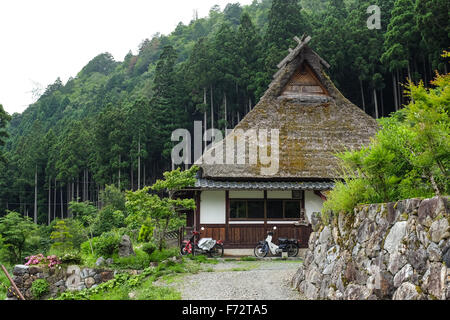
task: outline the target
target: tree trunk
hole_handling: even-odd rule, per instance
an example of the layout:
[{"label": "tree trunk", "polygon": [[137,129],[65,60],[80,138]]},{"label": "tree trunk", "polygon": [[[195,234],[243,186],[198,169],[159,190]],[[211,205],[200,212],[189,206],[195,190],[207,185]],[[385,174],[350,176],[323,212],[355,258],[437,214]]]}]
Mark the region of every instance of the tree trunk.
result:
[{"label": "tree trunk", "polygon": [[426,64],[426,60],[424,56],[423,59],[423,71],[424,85],[427,89],[428,88],[427,71]]},{"label": "tree trunk", "polygon": [[51,219],[51,179],[49,176],[49,182],[48,199],[48,225],[50,225]]},{"label": "tree trunk", "polygon": [[145,187],[146,172],[146,168],[145,163],[144,161],[143,168],[143,173],[142,182],[142,186]]},{"label": "tree trunk", "polygon": [[214,104],[213,95],[214,95],[213,91],[213,87],[211,84],[210,88],[211,90],[210,94],[211,102],[211,128],[214,129]]},{"label": "tree trunk", "polygon": [[397,84],[398,98],[399,104],[398,102],[399,108],[400,109],[402,105],[403,96],[402,98],[402,95],[401,90],[400,77],[399,70],[396,71],[397,75]]},{"label": "tree trunk", "polygon": [[64,187],[60,186],[60,193],[61,201],[60,205],[61,211],[61,219],[65,218],[64,217],[63,210],[63,188]]},{"label": "tree trunk", "polygon": [[380,92],[381,109],[381,117],[384,117],[384,100],[383,89],[381,89]]},{"label": "tree trunk", "polygon": [[[72,180],[71,189],[71,202],[73,202],[75,197],[75,184],[74,180]],[[71,217],[73,217],[72,212],[73,211],[70,211]]]},{"label": "tree trunk", "polygon": [[206,86],[204,89],[204,104],[205,108],[204,115],[204,129],[202,138],[204,146],[204,150],[206,150],[206,141],[204,141],[204,134],[206,133],[207,129],[207,113],[206,109],[207,101],[207,95]]},{"label": "tree trunk", "polygon": [[53,220],[57,219],[56,218],[56,211],[57,205],[56,201],[57,195],[57,181],[55,177],[54,182],[54,201],[53,216]]},{"label": "tree trunk", "polygon": [[37,189],[37,164],[35,167],[35,187],[34,204],[34,223],[37,224]]},{"label": "tree trunk", "polygon": [[394,104],[395,106],[395,111],[398,111],[399,109],[397,93],[396,78],[396,77],[393,71],[392,73],[393,85]]},{"label": "tree trunk", "polygon": [[224,93],[224,112],[225,128],[225,132],[228,127],[227,110],[227,96],[225,92]]},{"label": "tree trunk", "polygon": [[118,178],[118,187],[119,191],[121,189],[120,184],[121,180],[120,182],[121,174],[121,155],[119,155],[119,163]]},{"label": "tree trunk", "polygon": [[363,110],[366,111],[365,99],[364,95],[363,82],[360,78],[360,86],[362,101]]},{"label": "tree trunk", "polygon": [[373,92],[374,99],[375,109],[375,118],[377,119],[379,118],[378,109],[378,104],[376,90],[374,87]]},{"label": "tree trunk", "polygon": [[97,198],[96,196],[97,202],[96,200],[97,209],[100,209],[99,193],[99,185],[97,185]]},{"label": "tree trunk", "polygon": [[88,202],[90,200],[89,195],[90,186],[89,183],[89,169],[86,169],[86,198]]},{"label": "tree trunk", "polygon": [[77,186],[76,190],[77,188],[76,195],[76,201],[79,202],[79,190],[80,192],[79,185],[79,174],[78,172],[77,179]]},{"label": "tree trunk", "polygon": [[140,151],[141,153],[140,147],[141,149],[140,140],[140,135],[139,133],[138,146],[138,175],[137,179],[138,185],[138,190],[140,190],[141,174],[141,158]]},{"label": "tree trunk", "polygon": [[408,77],[411,82],[412,80],[412,76],[410,63],[409,60],[407,65]]},{"label": "tree trunk", "polygon": [[133,174],[133,170],[132,159],[130,159],[130,167],[131,183],[131,190],[134,191],[134,187]]}]

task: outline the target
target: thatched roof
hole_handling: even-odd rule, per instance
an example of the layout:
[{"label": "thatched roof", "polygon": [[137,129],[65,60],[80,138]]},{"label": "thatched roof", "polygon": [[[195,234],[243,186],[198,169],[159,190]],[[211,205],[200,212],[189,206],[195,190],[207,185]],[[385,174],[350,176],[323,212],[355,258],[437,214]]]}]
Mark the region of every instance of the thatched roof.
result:
[{"label": "thatched roof", "polygon": [[[378,129],[376,121],[342,95],[322,69],[323,65],[328,66],[326,62],[307,46],[310,38],[296,39],[300,44],[279,64],[280,70],[274,75],[274,79],[258,104],[242,120],[230,134],[224,138],[225,143],[231,142],[242,134],[239,129],[245,130],[278,129],[280,138],[279,159],[279,171],[274,175],[268,176],[261,173],[262,163],[250,164],[246,154],[246,164],[205,164],[205,160],[209,159],[219,151],[225,152],[223,141],[204,153],[201,159],[203,164],[197,163],[201,168],[203,178],[224,180],[228,179],[313,180],[328,180],[338,178],[336,153],[347,149],[354,150],[368,144]],[[244,146],[240,143],[237,147],[237,155],[245,152]]]}]

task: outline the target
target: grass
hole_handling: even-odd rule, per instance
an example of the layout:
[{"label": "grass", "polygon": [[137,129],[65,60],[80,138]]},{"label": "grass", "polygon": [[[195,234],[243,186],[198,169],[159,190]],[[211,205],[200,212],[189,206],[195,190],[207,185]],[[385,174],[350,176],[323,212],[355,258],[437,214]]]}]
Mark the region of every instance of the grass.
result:
[{"label": "grass", "polygon": [[181,280],[181,274],[190,273],[197,273],[204,269],[201,262],[196,259],[189,259],[183,258],[181,262],[177,263],[171,260],[161,263],[156,267],[148,268],[144,269],[142,274],[136,275],[130,275],[126,273],[119,274],[113,279],[107,282],[101,284],[95,288],[87,289],[77,292],[65,292],[58,298],[64,300],[163,300],[176,300],[181,299],[181,294],[172,288],[156,286],[154,282],[159,279],[163,280],[166,284]]},{"label": "grass", "polygon": [[[5,300],[7,296],[7,291],[6,287],[10,287],[10,283],[8,279],[4,273],[3,270],[0,269],[0,300]],[[12,276],[12,269],[13,269],[10,265],[4,264],[5,268],[7,269],[11,276]]]},{"label": "grass", "polygon": [[248,263],[247,261],[243,261],[238,263],[243,266],[241,267],[235,267],[230,270],[232,271],[249,271],[255,269],[260,266],[260,263]]},{"label": "grass", "polygon": [[188,257],[189,259],[200,263],[211,264],[218,264],[219,262],[217,259],[213,258],[207,258],[206,256],[202,255],[195,256],[189,255]]},{"label": "grass", "polygon": [[250,256],[246,257],[244,257],[240,258],[240,261],[258,261],[258,258]]}]

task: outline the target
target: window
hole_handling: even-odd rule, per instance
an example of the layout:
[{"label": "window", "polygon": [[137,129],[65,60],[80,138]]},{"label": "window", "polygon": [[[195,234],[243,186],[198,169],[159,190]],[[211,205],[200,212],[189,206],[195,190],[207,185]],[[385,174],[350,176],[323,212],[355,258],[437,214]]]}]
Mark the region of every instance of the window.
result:
[{"label": "window", "polygon": [[299,191],[295,195],[297,199],[267,199],[263,200],[255,199],[230,199],[230,219],[252,219],[261,220],[268,219],[272,220],[295,219],[300,219],[302,216],[303,198],[304,200],[303,192]]},{"label": "window", "polygon": [[235,200],[231,200],[230,203],[230,218],[234,219],[245,218],[247,217],[246,210],[246,201]]},{"label": "window", "polygon": [[267,203],[267,218],[270,219],[282,219],[283,217],[283,201],[281,200],[268,200]]},{"label": "window", "polygon": [[251,219],[264,219],[264,202],[263,200],[257,201],[252,201],[247,201],[247,206],[248,218]]},{"label": "window", "polygon": [[230,200],[230,219],[264,219],[264,200]]},{"label": "window", "polygon": [[301,212],[301,208],[300,201],[285,201],[285,218],[289,219],[290,218],[300,218]]}]

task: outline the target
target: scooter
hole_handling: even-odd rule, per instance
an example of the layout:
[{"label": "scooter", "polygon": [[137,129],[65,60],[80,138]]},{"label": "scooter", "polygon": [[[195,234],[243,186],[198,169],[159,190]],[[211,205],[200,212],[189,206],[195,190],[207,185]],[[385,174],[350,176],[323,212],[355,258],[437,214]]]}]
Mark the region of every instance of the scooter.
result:
[{"label": "scooter", "polygon": [[[280,254],[283,252],[287,252],[289,257],[293,257],[297,256],[299,250],[298,241],[295,239],[278,238],[279,244],[278,246],[272,242],[273,234],[275,234],[271,231],[269,231],[267,237],[265,241],[260,241],[254,249],[254,253],[256,257],[263,258],[267,256],[269,252],[274,256]],[[276,225],[273,230],[277,229]]]},{"label": "scooter", "polygon": [[[214,240],[211,238],[203,238],[199,240],[201,234],[197,231],[193,231],[191,238],[188,240],[183,241],[180,250],[181,255],[185,255],[192,254],[193,256],[201,254],[205,254],[213,258],[223,257],[224,253],[223,240]],[[201,231],[203,231],[206,229],[202,226]]]}]

